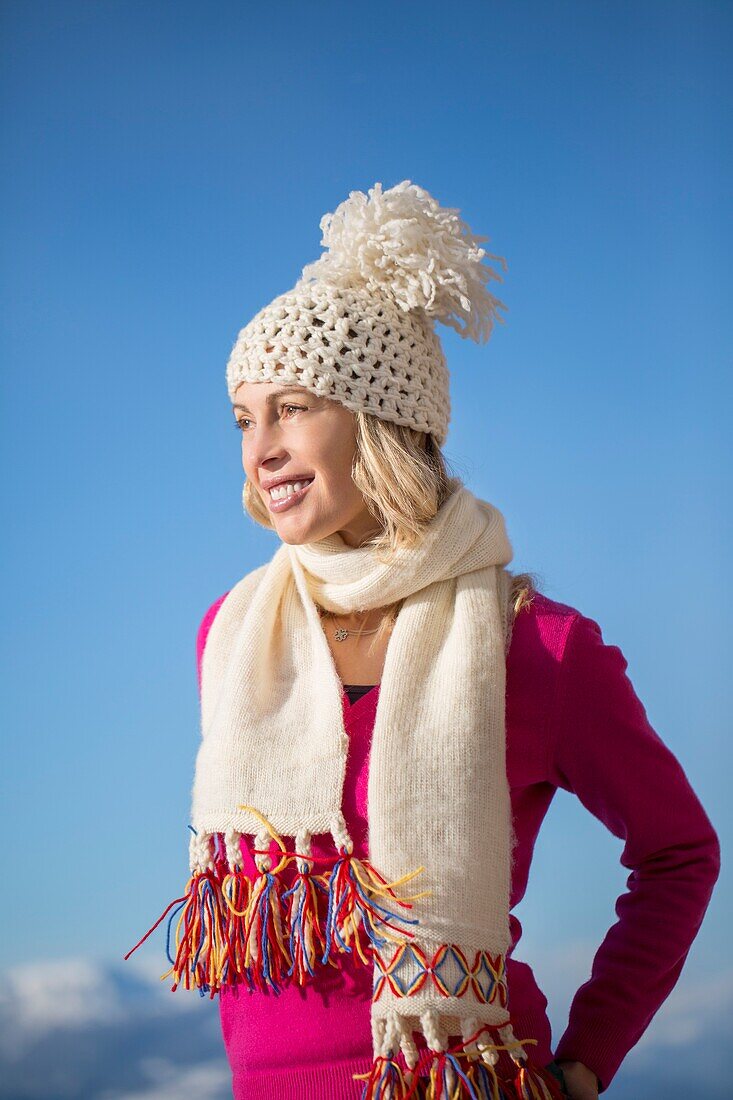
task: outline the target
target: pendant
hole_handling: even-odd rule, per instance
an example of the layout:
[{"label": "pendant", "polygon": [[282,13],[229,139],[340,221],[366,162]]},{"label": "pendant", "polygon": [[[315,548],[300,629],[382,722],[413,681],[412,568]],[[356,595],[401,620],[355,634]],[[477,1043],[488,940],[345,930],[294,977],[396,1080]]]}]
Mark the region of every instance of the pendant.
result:
[{"label": "pendant", "polygon": [[349,634],[348,630],[341,628],[337,628],[334,633],[334,638],[338,641],[342,641],[346,639]]}]

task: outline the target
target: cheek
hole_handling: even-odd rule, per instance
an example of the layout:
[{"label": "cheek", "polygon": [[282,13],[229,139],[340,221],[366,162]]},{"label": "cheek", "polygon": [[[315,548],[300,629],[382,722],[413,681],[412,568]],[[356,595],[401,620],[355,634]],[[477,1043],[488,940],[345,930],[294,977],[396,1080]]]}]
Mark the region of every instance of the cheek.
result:
[{"label": "cheek", "polygon": [[246,446],[243,440],[241,455],[242,464],[245,474],[249,481],[256,485],[257,477],[257,472],[255,466],[248,455]]},{"label": "cheek", "polygon": [[351,472],[356,452],[356,443],[351,432],[341,427],[339,431],[332,433],[330,440],[319,447],[325,468],[331,470],[343,487],[351,483]]},{"label": "cheek", "polygon": [[329,512],[343,518],[350,517],[356,510],[360,510],[363,503],[361,496],[348,472],[344,473],[340,472],[322,480],[320,500]]},{"label": "cheek", "polygon": [[313,469],[320,471],[322,482],[327,489],[328,493],[342,500],[347,500],[357,492],[351,474],[353,459],[353,450],[343,446],[343,442],[339,441],[330,451],[325,451]]}]

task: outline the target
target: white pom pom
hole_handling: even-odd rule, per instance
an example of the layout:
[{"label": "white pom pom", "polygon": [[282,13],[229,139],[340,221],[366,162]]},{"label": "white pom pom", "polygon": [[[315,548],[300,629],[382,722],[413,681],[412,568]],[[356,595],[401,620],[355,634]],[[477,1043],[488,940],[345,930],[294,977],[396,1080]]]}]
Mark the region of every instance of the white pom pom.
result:
[{"label": "white pom pom", "polygon": [[335,286],[387,291],[404,311],[421,306],[427,314],[477,342],[490,338],[494,319],[504,322],[497,310],[508,308],[484,286],[492,278],[502,282],[501,276],[482,261],[485,256],[501,262],[506,271],[506,259],[486,252],[478,243],[489,238],[474,235],[455,209],[441,207],[428,192],[406,179],[385,192],[379,182],[367,194],[353,190],[347,199],[321,219],[322,243],[329,250],[317,260],[303,267],[300,284],[321,280]]}]

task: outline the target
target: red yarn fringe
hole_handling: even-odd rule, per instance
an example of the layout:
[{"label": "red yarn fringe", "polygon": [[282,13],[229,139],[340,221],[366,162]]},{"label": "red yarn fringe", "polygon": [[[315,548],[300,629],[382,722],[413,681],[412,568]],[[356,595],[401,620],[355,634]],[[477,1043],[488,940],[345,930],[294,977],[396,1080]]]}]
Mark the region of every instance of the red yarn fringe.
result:
[{"label": "red yarn fringe", "polygon": [[[467,1050],[479,1034],[498,1030],[488,1025],[484,1025],[468,1040],[449,1047],[444,1051],[423,1050],[417,1066],[412,1072],[394,1055],[376,1057],[368,1074],[354,1074],[354,1079],[365,1080],[361,1100],[564,1100],[564,1095],[556,1078],[546,1069],[533,1063],[525,1054],[513,1072],[504,1072],[484,1061],[479,1054]],[[507,1049],[499,1042],[488,1044],[485,1037],[481,1042],[498,1050]]]},{"label": "red yarn fringe", "polygon": [[[364,858],[358,858],[344,849],[335,857],[319,857],[284,851],[275,870],[260,869],[253,881],[242,869],[232,873],[225,858],[217,854],[213,868],[190,876],[184,896],[173,901],[143,938],[124,956],[125,961],[148,937],[175,906],[179,907],[169,916],[166,949],[171,968],[160,979],[174,975],[173,991],[181,984],[213,997],[221,988],[246,983],[250,989],[279,991],[291,982],[302,985],[312,978],[318,965],[339,966],[333,955],[352,954],[357,965],[372,966],[372,949],[413,937],[414,933],[398,925],[417,924],[399,910],[411,910],[410,899],[396,895],[393,888],[410,879],[416,871],[391,884]],[[287,889],[282,871],[291,860],[309,861],[307,871],[299,865],[294,884]],[[317,874],[310,871],[310,863],[327,862],[330,869]],[[171,954],[171,935],[175,919],[175,954]]]}]

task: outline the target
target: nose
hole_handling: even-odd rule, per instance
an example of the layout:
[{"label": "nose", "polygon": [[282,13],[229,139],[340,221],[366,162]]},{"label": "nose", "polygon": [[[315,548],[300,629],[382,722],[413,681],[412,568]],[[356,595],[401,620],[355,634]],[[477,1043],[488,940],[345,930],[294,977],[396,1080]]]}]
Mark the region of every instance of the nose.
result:
[{"label": "nose", "polygon": [[277,429],[277,425],[269,425],[264,421],[252,428],[247,434],[247,443],[245,465],[254,477],[270,475],[277,472],[277,469],[287,461],[288,454],[283,444],[282,438]]}]

